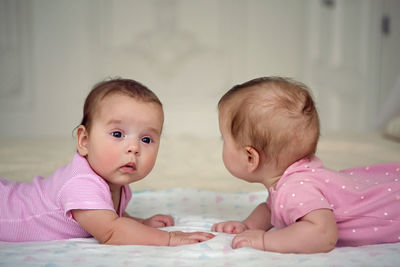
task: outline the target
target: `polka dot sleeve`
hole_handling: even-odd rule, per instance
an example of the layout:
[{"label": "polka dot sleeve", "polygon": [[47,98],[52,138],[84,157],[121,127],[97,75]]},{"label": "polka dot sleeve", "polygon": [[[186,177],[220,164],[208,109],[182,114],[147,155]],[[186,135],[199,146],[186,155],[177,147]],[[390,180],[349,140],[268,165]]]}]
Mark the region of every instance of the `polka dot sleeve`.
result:
[{"label": "polka dot sleeve", "polygon": [[281,226],[284,227],[292,224],[313,210],[322,209],[328,209],[332,210],[332,208],[319,188],[311,181],[307,179],[291,179],[291,181],[283,184],[279,187],[275,193],[274,210],[276,214],[276,218]]}]

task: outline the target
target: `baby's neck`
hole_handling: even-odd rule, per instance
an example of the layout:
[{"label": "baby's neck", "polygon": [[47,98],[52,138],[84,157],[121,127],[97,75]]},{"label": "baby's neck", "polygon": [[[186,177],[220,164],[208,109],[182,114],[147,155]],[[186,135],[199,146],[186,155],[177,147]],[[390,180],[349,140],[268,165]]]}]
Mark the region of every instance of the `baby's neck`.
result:
[{"label": "baby's neck", "polygon": [[118,194],[119,193],[121,189],[121,185],[114,184],[108,183],[110,190],[110,191],[112,195],[116,193]]},{"label": "baby's neck", "polygon": [[286,169],[275,168],[277,167],[273,166],[265,165],[262,171],[263,177],[261,184],[262,183],[267,189],[271,188],[275,188],[283,174],[285,170]]},{"label": "baby's neck", "polygon": [[278,176],[271,177],[267,179],[265,179],[264,185],[267,189],[272,188],[276,189],[275,188],[279,181],[282,175],[278,175]]},{"label": "baby's neck", "polygon": [[121,185],[109,184],[110,189],[111,197],[113,201],[114,208],[117,212],[119,209],[121,194]]}]

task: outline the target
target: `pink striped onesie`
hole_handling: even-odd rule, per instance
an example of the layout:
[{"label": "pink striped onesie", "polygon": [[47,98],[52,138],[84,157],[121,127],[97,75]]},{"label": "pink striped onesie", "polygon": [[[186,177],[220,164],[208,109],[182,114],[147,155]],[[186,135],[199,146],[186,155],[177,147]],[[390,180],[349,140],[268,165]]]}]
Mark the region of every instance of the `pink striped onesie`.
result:
[{"label": "pink striped onesie", "polygon": [[[108,184],[92,170],[85,158],[76,153],[71,163],[58,169],[53,175],[47,178],[35,176],[32,183],[13,182],[0,178],[0,241],[18,242],[27,241],[41,241],[74,238],[91,237],[72,217],[71,210],[76,209],[99,209],[114,210],[113,203]],[[120,207],[117,213],[121,216],[127,206],[132,194],[129,185],[124,185],[121,191]]]}]

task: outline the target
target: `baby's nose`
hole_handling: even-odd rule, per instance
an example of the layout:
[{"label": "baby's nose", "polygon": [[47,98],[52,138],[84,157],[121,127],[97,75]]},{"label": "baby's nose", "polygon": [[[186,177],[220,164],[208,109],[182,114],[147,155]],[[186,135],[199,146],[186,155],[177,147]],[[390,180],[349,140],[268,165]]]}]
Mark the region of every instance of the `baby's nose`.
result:
[{"label": "baby's nose", "polygon": [[127,139],[127,144],[126,149],[127,153],[132,153],[136,155],[138,155],[140,152],[140,145],[138,141],[130,138]]}]

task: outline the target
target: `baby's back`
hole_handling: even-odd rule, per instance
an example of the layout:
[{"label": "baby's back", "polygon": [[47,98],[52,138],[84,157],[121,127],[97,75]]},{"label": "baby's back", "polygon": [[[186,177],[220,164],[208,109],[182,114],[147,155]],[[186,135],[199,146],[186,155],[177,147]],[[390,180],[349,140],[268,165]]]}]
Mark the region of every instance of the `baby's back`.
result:
[{"label": "baby's back", "polygon": [[78,237],[86,236],[88,235],[71,217],[66,215],[61,206],[58,195],[66,181],[70,178],[64,173],[68,173],[68,165],[58,169],[53,176],[46,178],[39,176],[34,177],[33,182],[29,183],[9,181],[0,177],[0,241],[27,241],[50,240],[68,238],[64,233],[76,233]]}]

